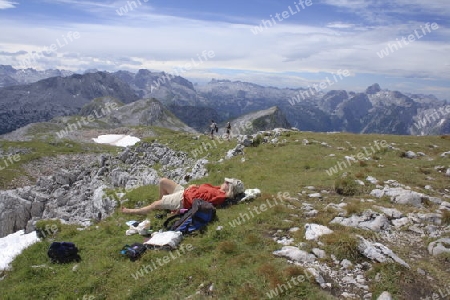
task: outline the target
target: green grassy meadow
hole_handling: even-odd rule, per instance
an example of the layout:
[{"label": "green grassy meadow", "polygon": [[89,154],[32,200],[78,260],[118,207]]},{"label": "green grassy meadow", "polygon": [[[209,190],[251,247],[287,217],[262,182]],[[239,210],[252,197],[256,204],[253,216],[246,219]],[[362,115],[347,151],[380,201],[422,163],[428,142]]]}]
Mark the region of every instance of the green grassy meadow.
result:
[{"label": "green grassy meadow", "polygon": [[[374,176],[381,183],[386,180],[395,180],[417,191],[440,197],[440,193],[448,193],[449,180],[438,166],[449,167],[449,157],[441,157],[441,152],[450,151],[450,138],[446,136],[426,136],[362,135],[343,133],[283,132],[277,145],[262,143],[254,147],[246,147],[244,155],[218,162],[237,142],[219,141],[213,143],[206,135],[194,140],[193,135],[152,128],[159,135],[144,141],[163,143],[174,149],[192,154],[194,150],[203,147],[203,157],[207,157],[209,176],[191,183],[209,182],[218,186],[226,176],[242,179],[246,188],[260,188],[262,196],[252,201],[217,210],[218,220],[210,224],[205,232],[185,237],[181,244],[191,249],[183,252],[148,250],[139,261],[132,262],[122,256],[119,251],[126,244],[144,241],[140,235],[125,236],[126,221],[150,219],[153,231],[160,230],[164,219],[155,218],[159,212],[153,212],[146,216],[128,216],[117,213],[81,231],[76,226],[60,225],[57,232],[28,248],[13,261],[11,271],[3,272],[4,279],[0,281],[0,299],[187,299],[252,299],[270,299],[271,291],[278,290],[278,299],[338,299],[339,286],[324,292],[311,277],[295,284],[287,285],[292,278],[307,274],[304,269],[271,254],[283,246],[274,242],[273,237],[282,235],[294,238],[295,244],[306,243],[306,250],[317,246],[317,241],[305,241],[303,228],[306,223],[328,224],[339,212],[324,209],[328,203],[347,202],[351,211],[356,213],[365,209],[360,199],[370,199],[369,193],[375,186],[367,182],[362,186],[356,185],[348,196],[336,193],[336,186],[344,171],[352,178],[363,180],[368,176]],[[385,290],[391,291],[395,299],[406,299],[414,283],[420,284],[424,295],[449,285],[447,273],[450,267],[450,256],[430,257],[425,261],[410,261],[411,270],[392,264],[375,264],[375,270],[367,271],[367,277],[372,278],[379,272],[384,279],[367,283],[374,299]],[[0,174],[1,187],[6,187],[14,177],[25,173],[22,169],[26,162],[48,155],[116,151],[113,147],[64,142],[60,144],[51,144],[42,142],[1,143],[1,147],[23,147],[33,150],[23,156],[20,162]],[[338,259],[346,258],[355,263],[367,260],[357,253],[354,234],[370,235],[362,230],[331,226],[335,233],[320,239],[327,254],[334,253]],[[59,265],[50,263],[46,253],[53,240],[74,242],[80,248],[81,262]],[[129,206],[139,202],[150,203],[159,197],[157,186],[145,186],[128,192]],[[358,152],[371,159],[352,163],[330,176],[327,172],[346,156],[358,156]],[[303,202],[313,203],[319,214],[313,218],[304,217],[300,208]],[[301,194],[311,185],[325,196],[321,200],[312,200]],[[259,213],[254,210],[281,197],[283,201]],[[408,159],[402,156],[408,150],[425,153],[423,157]],[[428,282],[416,272],[418,266],[436,279]],[[385,141],[389,147],[376,148],[373,141]],[[385,199],[379,199],[376,204],[397,207]],[[298,232],[288,232],[291,227],[300,227]],[[390,248],[402,255],[405,250]],[[433,190],[424,189],[426,185],[432,185]],[[282,285],[289,287],[280,292]],[[430,212],[438,207],[430,206]],[[68,149],[66,143],[74,144]],[[147,266],[158,266],[151,270]]]}]

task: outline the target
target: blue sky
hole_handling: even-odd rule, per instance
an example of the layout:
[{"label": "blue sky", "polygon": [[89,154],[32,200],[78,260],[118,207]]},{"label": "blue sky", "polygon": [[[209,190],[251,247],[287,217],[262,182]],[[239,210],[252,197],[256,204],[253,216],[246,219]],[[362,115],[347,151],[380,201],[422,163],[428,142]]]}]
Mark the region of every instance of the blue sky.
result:
[{"label": "blue sky", "polygon": [[430,3],[424,0],[275,0],[229,0],[225,1],[203,0],[179,1],[145,0],[78,0],[0,0],[0,64],[8,64],[18,68],[29,67],[41,70],[55,68],[81,72],[87,69],[95,69],[111,71],[147,69],[178,73],[194,82],[205,83],[213,78],[247,81],[263,85],[297,88],[319,83],[340,71],[347,70],[350,76],[339,79],[332,88],[359,91],[376,82],[386,89],[412,93],[433,94],[442,99],[450,100],[450,0],[435,0]]}]

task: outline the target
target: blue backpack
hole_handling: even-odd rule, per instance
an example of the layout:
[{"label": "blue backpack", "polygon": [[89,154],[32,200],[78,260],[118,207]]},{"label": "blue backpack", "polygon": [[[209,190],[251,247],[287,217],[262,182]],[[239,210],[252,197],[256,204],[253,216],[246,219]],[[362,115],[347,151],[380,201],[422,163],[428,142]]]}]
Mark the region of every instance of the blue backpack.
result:
[{"label": "blue backpack", "polygon": [[[168,230],[175,231],[179,231],[184,234],[188,234],[194,232],[194,231],[203,229],[209,222],[213,221],[216,217],[216,210],[214,206],[210,203],[201,199],[194,199],[193,203],[192,208],[183,214],[179,214],[168,218],[164,223],[164,227]],[[177,218],[181,218],[170,225],[169,223]]]}]

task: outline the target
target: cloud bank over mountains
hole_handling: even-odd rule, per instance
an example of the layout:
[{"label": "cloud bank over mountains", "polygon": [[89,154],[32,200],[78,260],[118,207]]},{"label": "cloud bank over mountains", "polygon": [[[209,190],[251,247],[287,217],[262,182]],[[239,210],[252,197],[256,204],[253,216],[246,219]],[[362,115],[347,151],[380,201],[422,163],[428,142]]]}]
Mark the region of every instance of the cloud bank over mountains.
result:
[{"label": "cloud bank over mountains", "polygon": [[[95,1],[48,0],[24,2],[0,1],[0,26],[9,32],[0,38],[0,63],[17,67],[33,54],[64,39],[69,42],[53,51],[40,56],[28,66],[40,70],[55,68],[73,70],[96,69],[109,71],[146,69],[161,70],[172,73],[205,51],[214,51],[216,57],[185,73],[184,77],[196,82],[208,82],[211,78],[240,80],[281,87],[304,87],[320,82],[340,69],[348,69],[352,77],[341,82],[338,88],[361,90],[375,81],[388,88],[435,95],[443,99],[450,95],[450,38],[449,21],[450,9],[446,0],[432,2],[395,0],[384,4],[379,1],[312,0],[310,6],[287,1],[268,4],[258,1],[218,3],[199,3],[189,6],[184,3],[161,4],[154,1]],[[434,24],[438,27],[412,42],[382,57],[376,54],[429,24]],[[257,35],[251,32],[264,21],[276,20]],[[69,32],[80,34],[78,39],[66,40]],[[301,7],[296,14],[289,14],[289,8]]]}]

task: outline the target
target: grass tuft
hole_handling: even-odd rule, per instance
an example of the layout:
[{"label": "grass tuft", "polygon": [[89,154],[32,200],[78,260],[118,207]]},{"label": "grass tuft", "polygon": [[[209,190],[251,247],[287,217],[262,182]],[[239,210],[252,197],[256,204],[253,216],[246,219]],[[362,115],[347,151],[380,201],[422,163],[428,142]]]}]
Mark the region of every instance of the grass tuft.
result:
[{"label": "grass tuft", "polygon": [[349,232],[345,229],[336,231],[334,233],[322,236],[321,241],[325,243],[325,248],[324,250],[328,253],[333,253],[338,260],[340,261],[344,259],[347,259],[355,263],[358,263],[364,261],[364,258],[358,249],[359,241],[357,237]]},{"label": "grass tuft", "polygon": [[354,180],[356,180],[356,177],[350,174],[347,175],[339,178],[338,177],[335,181],[335,186],[334,188],[337,193],[344,196],[352,196],[357,195],[360,191],[360,189],[358,183]]},{"label": "grass tuft", "polygon": [[442,220],[441,218],[442,225],[444,225],[445,226],[450,225],[450,211],[448,210],[443,210],[442,215]]}]

